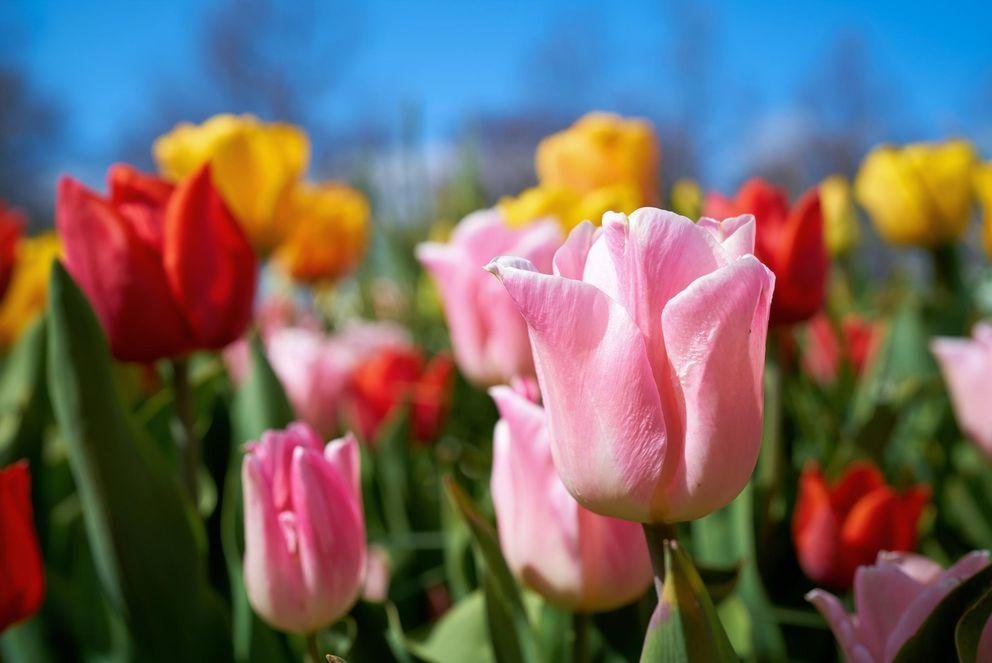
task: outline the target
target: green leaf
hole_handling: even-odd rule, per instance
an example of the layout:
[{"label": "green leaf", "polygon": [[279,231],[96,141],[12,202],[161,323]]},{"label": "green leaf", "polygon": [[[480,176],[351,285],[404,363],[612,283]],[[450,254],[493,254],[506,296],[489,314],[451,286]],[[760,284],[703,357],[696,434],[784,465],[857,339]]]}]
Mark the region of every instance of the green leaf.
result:
[{"label": "green leaf", "polygon": [[482,591],[475,591],[449,609],[432,629],[427,637],[418,643],[408,643],[411,651],[419,658],[436,663],[460,663],[465,660],[475,663],[489,663],[494,660],[491,647],[489,643],[486,619],[486,599]]},{"label": "green leaf", "polygon": [[42,437],[41,432],[47,413],[44,377],[46,346],[46,331],[43,318],[38,320],[20,338],[3,366],[3,372],[0,376],[0,468],[20,458],[36,456]]},{"label": "green leaf", "polygon": [[482,581],[486,601],[487,621],[496,660],[500,662],[535,662],[539,660],[537,638],[527,614],[519,588],[502,555],[495,530],[492,526],[479,512],[469,497],[451,476],[446,476],[445,485],[449,496],[468,525],[477,551],[485,566]]},{"label": "green leaf", "polygon": [[257,334],[253,334],[250,340],[250,363],[248,376],[236,393],[233,407],[234,441],[225,482],[221,516],[221,534],[231,587],[235,657],[240,661],[268,661],[291,660],[288,647],[283,635],[270,628],[250,608],[245,591],[242,566],[243,550],[243,522],[241,472],[243,445],[249,441],[259,439],[264,430],[285,428],[293,419],[294,413],[283,388],[266,357],[262,343]]},{"label": "green leaf", "polygon": [[[718,662],[738,660],[725,632],[704,584],[685,551],[675,540],[666,539],[661,542],[664,577],[658,605],[652,617],[640,659],[642,663],[699,661]],[[655,557],[656,569],[659,560]]]},{"label": "green leaf", "polygon": [[961,619],[972,607],[976,607],[992,587],[992,564],[959,584],[940,602],[914,634],[903,646],[895,658],[893,663],[909,663],[913,661],[930,661],[945,660],[948,653],[956,650],[956,630]]},{"label": "green leaf", "polygon": [[713,602],[718,604],[731,595],[737,586],[741,576],[741,564],[730,566],[708,566],[697,564],[697,570]]},{"label": "green leaf", "polygon": [[967,609],[955,628],[955,643],[960,663],[975,663],[978,655],[978,649],[982,633],[992,614],[992,590],[989,590]]},{"label": "green leaf", "polygon": [[48,359],[48,385],[57,421],[68,448],[70,466],[83,506],[83,515],[98,574],[110,605],[122,615],[136,644],[136,658],[151,661],[206,660],[231,660],[229,627],[222,604],[206,583],[204,559],[197,543],[204,537],[195,529],[200,525],[170,469],[151,442],[134,427],[122,405],[111,376],[111,359],[106,339],[86,299],[60,264],[52,266],[47,309],[49,328]]}]

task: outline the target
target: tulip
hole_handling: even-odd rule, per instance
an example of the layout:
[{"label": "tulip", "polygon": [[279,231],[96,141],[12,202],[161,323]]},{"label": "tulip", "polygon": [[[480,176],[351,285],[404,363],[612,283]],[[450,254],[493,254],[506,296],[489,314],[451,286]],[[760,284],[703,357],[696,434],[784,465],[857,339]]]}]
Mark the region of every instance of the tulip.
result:
[{"label": "tulip", "polygon": [[900,493],[888,486],[875,466],[867,462],[857,462],[850,465],[835,485],[829,486],[816,464],[808,465],[802,472],[792,526],[792,531],[800,565],[806,575],[816,583],[842,589],[849,587],[859,566],[870,563],[881,550],[911,551],[915,548],[919,519],[930,498],[930,488],[924,485],[914,486]]},{"label": "tulip", "polygon": [[237,116],[224,114],[212,117],[200,125],[181,124],[155,141],[153,152],[161,173],[170,181],[179,183],[206,163],[210,163],[216,187],[255,248],[264,255],[275,248],[285,237],[287,222],[282,208],[294,187],[306,171],[310,147],[306,134],[295,126],[281,123],[264,123],[249,115]]},{"label": "tulip", "polygon": [[992,162],[987,162],[977,168],[974,177],[974,191],[983,211],[983,224],[982,237],[985,250],[988,255],[992,257]]},{"label": "tulip", "polygon": [[859,377],[873,359],[883,339],[884,330],[881,324],[865,320],[854,314],[844,317],[840,322],[840,335],[828,316],[820,312],[807,323],[806,332],[806,344],[803,351],[802,362],[804,370],[822,387],[835,383],[840,373],[842,360],[852,369],[855,376]]},{"label": "tulip", "polygon": [[240,336],[249,322],[256,281],[256,256],[212,184],[209,167],[201,167],[176,186],[121,164],[109,170],[109,196],[105,199],[67,176],[60,181],[55,222],[64,244],[66,267],[91,302],[108,335],[113,355],[120,360],[148,362],[201,349],[220,349]]},{"label": "tulip", "polygon": [[58,237],[53,233],[46,233],[38,236],[21,239],[17,244],[11,278],[6,292],[0,300],[0,349],[9,348],[19,339],[21,335],[43,312],[47,298],[47,287],[52,264],[62,252]]},{"label": "tulip", "polygon": [[651,563],[641,527],[637,523],[601,516],[582,507],[570,496],[554,468],[546,415],[543,408],[509,387],[501,386],[490,390],[501,416],[494,433],[491,491],[497,522],[500,545],[508,565],[518,578],[553,604],[571,611],[590,612],[610,610],[630,602],[645,593],[652,580]]},{"label": "tulip", "polygon": [[833,175],[824,179],[819,186],[823,218],[824,241],[831,256],[840,256],[849,252],[858,242],[860,233],[850,185],[844,177],[839,175]]},{"label": "tulip", "polygon": [[619,184],[629,184],[637,190],[641,201],[636,206],[655,203],[659,160],[659,147],[653,128],[647,120],[630,119],[607,113],[589,113],[565,130],[544,138],[537,147],[535,162],[539,184],[562,188],[581,194],[589,193],[603,187]]},{"label": "tulip", "polygon": [[255,612],[274,627],[291,633],[312,633],[335,622],[350,610],[362,590],[366,565],[366,543],[359,470],[360,458],[356,441],[350,434],[325,446],[315,431],[305,424],[296,423],[281,431],[266,431],[259,442],[249,444],[242,466],[245,541],[244,578],[249,601]]},{"label": "tulip", "polygon": [[971,144],[961,139],[936,144],[918,143],[900,148],[884,145],[875,148],[865,157],[855,181],[855,193],[859,202],[868,212],[879,234],[889,243],[911,246],[936,247],[952,242],[964,232],[968,223],[972,198],[972,174],[977,162],[977,156]]},{"label": "tulip", "polygon": [[[821,613],[833,632],[847,660],[853,663],[891,663],[908,640],[912,637],[941,601],[958,586],[988,565],[989,553],[975,551],[965,556],[947,570],[943,570],[937,563],[923,556],[902,553],[880,552],[873,565],[860,566],[854,578],[854,600],[855,614],[849,615],[838,597],[820,589],[813,590],[805,596]],[[986,624],[978,651],[988,653],[992,632]]]},{"label": "tulip", "polygon": [[10,282],[15,262],[17,245],[26,223],[24,215],[17,210],[7,207],[4,202],[0,200],[0,299],[4,295]]},{"label": "tulip", "polygon": [[934,339],[931,344],[931,349],[937,360],[948,387],[956,419],[960,427],[988,456],[992,458],[992,410],[989,406],[988,397],[992,390],[992,323],[978,323],[972,330],[972,337],[968,339],[942,337]]},{"label": "tulip", "polygon": [[287,236],[275,254],[276,261],[289,276],[298,281],[308,283],[338,279],[351,271],[360,261],[368,242],[370,209],[368,201],[360,192],[344,185],[329,183],[318,185],[300,183],[292,190],[285,207],[288,227]]},{"label": "tulip", "polygon": [[745,213],[754,215],[756,220],[756,256],[775,273],[777,287],[772,304],[771,323],[779,325],[796,323],[808,319],[821,309],[824,300],[829,263],[824,244],[820,199],[816,189],[810,190],[799,199],[791,209],[786,192],[760,179],[751,179],[742,186],[733,200],[714,193],[707,197],[706,214],[710,216],[727,217]]},{"label": "tulip", "polygon": [[380,350],[356,368],[352,375],[349,392],[350,398],[351,423],[357,428],[365,441],[374,442],[385,424],[405,405],[409,406],[411,437],[418,442],[429,442],[437,437],[449,403],[450,395],[452,363],[447,355],[439,354],[426,363],[418,350],[409,348],[386,347]]},{"label": "tulip", "polygon": [[708,218],[696,223],[670,212],[645,207],[630,215],[606,214],[599,230],[589,223],[578,225],[554,256],[554,275],[542,274],[525,258],[501,257],[486,267],[500,279],[528,325],[539,380],[549,418],[555,464],[567,489],[583,506],[599,514],[645,522],[677,522],[699,518],[728,504],[746,485],[756,461],[761,438],[765,339],[775,276],[751,254],[755,227],[750,215],[719,222]]},{"label": "tulip", "polygon": [[670,193],[670,201],[673,211],[689,218],[696,218],[701,215],[703,203],[702,192],[697,182],[690,178],[679,178],[672,186]]},{"label": "tulip", "polygon": [[598,223],[604,213],[611,211],[630,213],[642,205],[642,197],[635,185],[621,183],[597,188],[585,194],[554,186],[542,185],[525,190],[515,197],[503,197],[498,204],[498,209],[511,227],[521,227],[550,218],[555,220],[563,231],[567,232],[583,221],[588,220]]},{"label": "tulip", "polygon": [[13,624],[31,617],[41,606],[45,592],[44,570],[36,535],[30,492],[30,477],[27,461],[20,461],[0,471],[0,633]]},{"label": "tulip", "polygon": [[553,254],[562,241],[555,223],[547,220],[522,229],[511,229],[504,222],[501,214],[493,209],[472,213],[458,225],[447,244],[428,242],[420,244],[416,251],[417,258],[433,277],[442,297],[456,360],[460,370],[470,381],[483,386],[505,383],[515,376],[534,375],[533,360],[525,324],[506,292],[483,268],[493,258],[504,253],[523,256],[531,260],[543,271],[550,272]]}]

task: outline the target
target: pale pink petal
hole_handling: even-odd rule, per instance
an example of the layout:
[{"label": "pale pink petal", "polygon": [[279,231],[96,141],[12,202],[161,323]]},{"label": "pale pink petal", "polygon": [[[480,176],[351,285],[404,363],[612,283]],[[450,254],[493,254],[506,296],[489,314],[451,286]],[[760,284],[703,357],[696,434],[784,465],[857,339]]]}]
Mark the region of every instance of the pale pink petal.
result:
[{"label": "pale pink petal", "polygon": [[739,215],[721,221],[707,217],[701,218],[697,224],[713,233],[720,241],[729,256],[735,258],[754,253],[756,227],[754,216],[750,214]]},{"label": "pale pink petal", "polygon": [[388,594],[391,575],[390,561],[388,553],[382,546],[374,545],[368,547],[366,562],[365,580],[362,592],[362,599],[368,602],[377,603],[385,603],[388,599]]},{"label": "pale pink petal", "polygon": [[600,515],[579,507],[578,539],[581,552],[584,581],[584,594],[579,606],[583,611],[596,612],[611,610],[628,603],[643,595],[652,584],[653,573],[643,529],[639,523]]},{"label": "pale pink petal", "polygon": [[849,663],[878,663],[867,648],[859,641],[855,624],[851,617],[846,613],[842,604],[837,597],[823,590],[817,589],[806,594],[806,600],[813,604],[828,623],[836,639]]},{"label": "pale pink petal", "polygon": [[566,278],[581,280],[584,272],[587,257],[594,242],[599,236],[600,230],[589,221],[584,221],[571,230],[563,245],[558,249],[553,258],[554,274]]},{"label": "pale pink petal", "polygon": [[564,484],[580,503],[599,513],[634,520],[649,520],[648,500],[660,476],[666,453],[665,423],[657,388],[649,364],[643,336],[622,306],[588,283],[537,273],[527,261],[501,257],[487,267],[500,278],[529,326],[539,380],[549,416],[555,462]]},{"label": "pale pink petal", "polygon": [[[956,417],[962,430],[980,446],[986,454],[992,456],[992,409],[989,405],[989,396],[992,392],[992,344],[979,340],[949,338],[937,338],[932,341],[931,349],[939,364],[950,394]],[[976,339],[983,339],[984,329],[980,326],[975,329]]]},{"label": "pale pink petal", "polygon": [[344,476],[352,487],[356,498],[361,508],[361,487],[360,464],[360,454],[358,442],[353,433],[349,432],[344,437],[330,442],[326,446],[323,451],[324,456],[328,463]]},{"label": "pale pink petal", "polygon": [[729,503],[747,483],[755,465],[760,445],[762,425],[764,359],[768,317],[774,282],[773,274],[753,256],[745,256],[727,266],[701,278],[671,299],[660,316],[677,392],[676,397],[685,418],[684,448],[671,451],[671,457],[681,461],[665,466],[665,480],[653,498],[655,514],[671,522],[698,518]]}]

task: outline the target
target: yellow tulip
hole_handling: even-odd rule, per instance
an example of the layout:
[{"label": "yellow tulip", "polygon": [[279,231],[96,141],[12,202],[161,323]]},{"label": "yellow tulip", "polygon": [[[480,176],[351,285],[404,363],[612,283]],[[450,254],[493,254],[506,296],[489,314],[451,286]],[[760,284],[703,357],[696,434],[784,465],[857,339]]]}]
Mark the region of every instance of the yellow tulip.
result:
[{"label": "yellow tulip", "polygon": [[566,233],[584,220],[588,220],[599,226],[603,213],[610,211],[629,213],[641,206],[641,197],[639,191],[629,184],[622,183],[596,189],[586,194],[580,194],[564,188],[548,186],[538,186],[525,190],[515,197],[505,197],[499,201],[498,206],[508,224],[513,227],[519,227],[540,219],[555,218]]},{"label": "yellow tulip", "polygon": [[985,249],[988,255],[992,257],[992,161],[977,166],[974,177],[974,190],[983,214],[983,221],[982,236]]},{"label": "yellow tulip", "polygon": [[12,277],[6,293],[0,303],[0,348],[6,349],[12,346],[26,329],[42,312],[46,302],[48,281],[52,263],[61,253],[60,244],[56,233],[47,233],[36,237],[24,238],[18,243]]},{"label": "yellow tulip", "polygon": [[337,279],[351,271],[360,261],[368,242],[370,206],[363,194],[347,186],[335,183],[314,184],[298,183],[287,199],[283,211],[290,227],[286,238],[275,254],[276,263],[295,280],[308,283]]},{"label": "yellow tulip", "polygon": [[846,253],[857,244],[859,237],[859,227],[849,182],[841,175],[832,175],[822,181],[819,188],[824,227],[824,240],[830,254],[836,257]]},{"label": "yellow tulip", "polygon": [[225,114],[212,117],[200,125],[181,124],[155,141],[153,153],[163,176],[176,182],[205,162],[210,160],[213,181],[255,248],[263,254],[270,252],[282,241],[287,231],[287,220],[281,217],[280,212],[289,193],[306,171],[309,158],[309,141],[304,131],[292,125],[280,123],[264,123],[249,115],[238,116]]},{"label": "yellow tulip", "polygon": [[900,148],[881,146],[872,150],[864,160],[855,182],[856,197],[869,214],[879,234],[893,244],[934,247],[949,243],[962,235],[968,223],[972,198],[971,189],[972,172],[977,162],[977,157],[972,145],[963,139],[940,143],[917,143]]},{"label": "yellow tulip", "polygon": [[647,120],[623,118],[610,113],[590,113],[581,118],[569,128],[543,139],[537,149],[535,161],[539,184],[564,188],[580,194],[588,194],[604,187],[623,184],[635,187],[639,195],[638,206],[655,203],[657,199],[656,190],[660,155],[657,140],[652,126]]},{"label": "yellow tulip", "polygon": [[697,182],[690,178],[681,178],[673,184],[670,193],[670,199],[671,209],[677,213],[694,220],[699,218],[702,212],[703,201],[702,192]]}]

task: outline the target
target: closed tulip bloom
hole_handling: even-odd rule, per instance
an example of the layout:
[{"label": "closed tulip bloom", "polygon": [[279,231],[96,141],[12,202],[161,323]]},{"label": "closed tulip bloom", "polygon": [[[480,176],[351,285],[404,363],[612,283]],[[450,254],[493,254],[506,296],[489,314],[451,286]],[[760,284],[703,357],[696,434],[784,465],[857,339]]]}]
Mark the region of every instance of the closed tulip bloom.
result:
[{"label": "closed tulip bloom", "polygon": [[12,274],[6,293],[0,299],[0,350],[9,348],[19,339],[21,335],[42,313],[46,304],[48,283],[52,264],[61,254],[61,247],[57,234],[49,232],[38,236],[23,238],[17,243]]},{"label": "closed tulip bloom", "polygon": [[989,406],[989,396],[992,392],[992,324],[984,322],[973,327],[971,339],[945,337],[934,339],[931,344],[931,350],[936,358],[948,388],[956,419],[960,427],[988,456],[992,458],[992,410]]},{"label": "closed tulip bloom", "polygon": [[525,190],[515,197],[505,197],[499,201],[498,208],[511,227],[520,227],[549,218],[556,220],[563,231],[567,232],[583,221],[589,221],[598,224],[604,213],[612,211],[627,213],[632,212],[642,205],[642,195],[635,185],[628,183],[618,183],[601,187],[586,193],[577,192],[557,186],[541,185]]},{"label": "closed tulip bloom", "polygon": [[885,145],[876,147],[864,158],[855,181],[855,191],[858,201],[867,211],[878,233],[889,243],[910,246],[936,247],[954,241],[963,233],[969,220],[972,197],[972,177],[978,158],[971,144],[962,139],[940,143],[916,143],[901,148]]},{"label": "closed tulip bloom", "polygon": [[240,337],[249,322],[256,283],[256,259],[247,239],[213,186],[209,167],[203,166],[176,186],[122,164],[109,171],[109,195],[104,198],[68,176],[59,182],[56,223],[65,248],[66,267],[91,302],[109,338],[113,355],[120,360],[148,362],[201,349],[219,349]]},{"label": "closed tulip bloom", "polygon": [[155,141],[153,152],[160,171],[168,181],[179,182],[207,163],[211,164],[215,185],[256,249],[265,255],[284,239],[288,224],[280,211],[290,193],[307,169],[310,148],[308,136],[296,126],[282,123],[263,123],[253,116],[221,114],[213,117],[199,125],[182,123]]},{"label": "closed tulip bloom", "polygon": [[7,207],[4,202],[0,199],[0,298],[2,298],[9,284],[13,272],[17,245],[25,226],[25,216],[17,210]]},{"label": "closed tulip bloom", "polygon": [[[839,598],[821,589],[812,590],[806,597],[819,611],[830,626],[846,660],[852,663],[891,663],[908,640],[913,636],[942,600],[961,584],[989,565],[989,554],[983,551],[968,554],[946,570],[926,557],[906,553],[880,552],[873,565],[858,568],[854,580],[854,614],[848,614]],[[992,644],[990,628],[986,625],[979,645],[980,661],[986,661]]]},{"label": "closed tulip bloom", "polygon": [[824,179],[819,186],[824,228],[824,237],[827,249],[831,256],[840,256],[849,252],[858,242],[860,233],[850,184],[843,176],[833,175]]},{"label": "closed tulip bloom", "polygon": [[719,218],[743,214],[753,214],[756,221],[756,242],[755,255],[776,274],[776,287],[771,314],[771,324],[792,324],[808,319],[821,309],[825,296],[829,264],[825,246],[819,192],[814,188],[807,192],[790,208],[787,192],[757,177],[745,183],[732,200],[715,193],[707,197],[705,214]]},{"label": "closed tulip bloom", "polygon": [[828,316],[821,312],[812,318],[806,325],[806,342],[803,349],[802,364],[808,375],[821,385],[829,385],[835,383],[841,372],[841,367],[846,364],[856,377],[860,376],[873,359],[884,337],[884,327],[880,323],[864,319],[855,314],[847,315],[839,322],[839,331]]},{"label": "closed tulip bloom", "polygon": [[699,518],[729,503],[747,483],[756,461],[761,436],[765,339],[775,276],[752,255],[755,225],[749,215],[720,222],[705,218],[698,224],[670,212],[644,207],[631,215],[607,214],[599,230],[587,222],[578,226],[554,256],[554,275],[543,274],[524,258],[501,257],[487,267],[500,279],[528,324],[539,380],[549,418],[555,464],[568,491],[586,508],[604,515],[645,522],[677,522]]},{"label": "closed tulip bloom", "polygon": [[275,628],[292,633],[310,633],[330,625],[346,614],[357,599],[363,587],[366,564],[366,537],[360,485],[360,459],[357,443],[351,435],[325,445],[314,430],[297,422],[285,430],[264,432],[260,442],[249,444],[242,468],[245,543],[244,576],[248,598],[255,612]]},{"label": "closed tulip bloom", "polygon": [[524,228],[514,229],[507,226],[499,212],[491,209],[470,214],[459,224],[447,243],[426,242],[416,248],[417,258],[434,279],[442,299],[456,361],[462,373],[471,381],[483,387],[506,382],[516,375],[534,375],[533,360],[525,323],[505,290],[483,269],[490,260],[501,254],[519,255],[529,259],[542,271],[550,272],[552,258],[561,241],[559,230],[550,219]]},{"label": "closed tulip bloom", "polygon": [[867,462],[856,462],[849,466],[839,481],[830,486],[816,464],[807,466],[802,473],[792,525],[793,537],[800,565],[807,576],[816,583],[840,589],[850,587],[857,568],[872,561],[880,551],[911,551],[915,549],[919,519],[930,498],[930,487],[922,485],[898,492],[886,484],[884,478],[875,466]]},{"label": "closed tulip bloom", "polygon": [[30,477],[27,461],[21,461],[0,470],[0,633],[13,624],[24,620],[35,614],[43,602],[45,591],[44,569],[36,536],[30,492]]},{"label": "closed tulip bloom", "polygon": [[547,419],[543,408],[509,387],[501,386],[490,389],[501,416],[494,433],[491,489],[501,547],[509,566],[519,579],[554,604],[572,611],[593,612],[609,610],[630,602],[643,595],[652,582],[652,569],[642,530],[637,523],[598,515],[580,506],[568,492],[560,480],[553,464]]},{"label": "closed tulip bloom", "polygon": [[660,156],[657,138],[650,122],[642,119],[626,118],[610,113],[595,112],[585,115],[568,128],[543,139],[538,146],[535,158],[536,170],[540,184],[564,188],[580,194],[586,194],[606,186],[625,184],[634,186],[640,198],[639,206],[657,202],[658,169]]},{"label": "closed tulip bloom", "polygon": [[982,209],[982,238],[985,251],[992,258],[992,162],[987,162],[976,168],[973,181],[975,194]]},{"label": "closed tulip bloom", "polygon": [[417,442],[431,442],[437,437],[450,401],[452,362],[446,354],[440,354],[426,361],[418,350],[412,348],[384,347],[359,365],[352,374],[349,389],[351,424],[358,429],[363,440],[372,443],[376,442],[382,427],[396,415],[398,408],[405,406],[409,407],[410,435]]},{"label": "closed tulip bloom", "polygon": [[275,254],[276,262],[290,277],[299,282],[310,283],[335,280],[348,274],[359,264],[368,243],[370,206],[363,193],[342,184],[328,183],[317,185],[302,182],[293,189],[284,208],[288,226],[287,235]]}]

